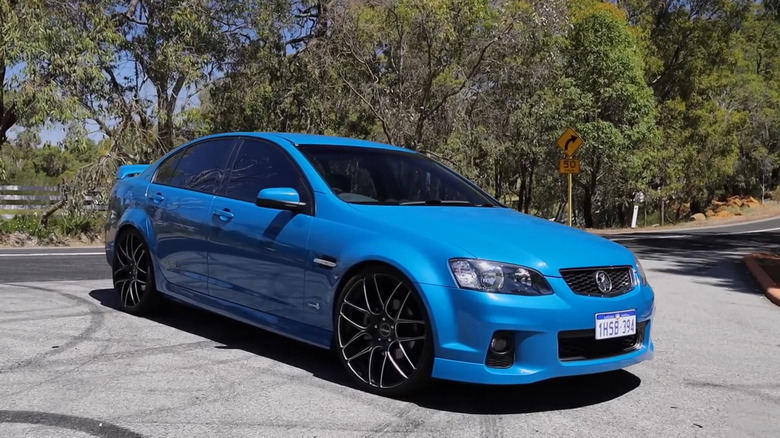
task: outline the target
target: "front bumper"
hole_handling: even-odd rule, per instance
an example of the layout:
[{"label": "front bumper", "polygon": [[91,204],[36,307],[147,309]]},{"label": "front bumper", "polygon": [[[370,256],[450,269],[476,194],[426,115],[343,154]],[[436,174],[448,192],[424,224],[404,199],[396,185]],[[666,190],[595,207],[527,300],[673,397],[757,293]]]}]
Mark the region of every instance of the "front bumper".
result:
[{"label": "front bumper", "polygon": [[[435,356],[433,377],[449,380],[486,384],[523,384],[559,377],[604,372],[620,369],[653,358],[654,346],[651,336],[654,307],[654,294],[651,287],[638,287],[626,294],[614,298],[591,297],[573,294],[561,278],[547,278],[556,294],[548,296],[529,297],[490,293],[422,284],[417,285],[426,301],[434,331]],[[606,357],[578,360],[560,360],[558,337],[561,331],[595,330],[595,313],[625,310],[636,309],[638,343],[633,350]],[[514,333],[515,361],[509,368],[496,368],[485,365],[491,339],[496,331],[509,331]]]}]

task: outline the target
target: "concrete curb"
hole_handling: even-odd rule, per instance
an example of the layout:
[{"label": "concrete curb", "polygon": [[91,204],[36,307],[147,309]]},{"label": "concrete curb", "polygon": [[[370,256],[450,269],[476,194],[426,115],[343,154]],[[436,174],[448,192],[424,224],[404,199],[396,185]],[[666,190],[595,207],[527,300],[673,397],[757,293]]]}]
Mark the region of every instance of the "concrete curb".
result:
[{"label": "concrete curb", "polygon": [[764,292],[767,298],[776,305],[780,306],[780,285],[776,284],[766,271],[760,266],[756,259],[763,255],[760,253],[754,253],[743,256],[743,261]]}]

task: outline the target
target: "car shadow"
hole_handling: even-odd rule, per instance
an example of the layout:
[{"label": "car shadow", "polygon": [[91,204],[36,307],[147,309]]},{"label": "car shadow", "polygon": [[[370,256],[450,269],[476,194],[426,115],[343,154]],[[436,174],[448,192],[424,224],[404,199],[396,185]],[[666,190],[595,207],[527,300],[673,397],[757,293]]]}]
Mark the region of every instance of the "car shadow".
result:
[{"label": "car shadow", "polygon": [[405,400],[426,408],[460,413],[489,415],[518,414],[573,409],[599,404],[618,398],[638,388],[642,379],[624,369],[605,373],[558,378],[526,385],[506,386],[481,385],[435,380],[429,389],[420,395]]},{"label": "car shadow", "polygon": [[[614,372],[554,379],[527,385],[510,386],[480,385],[438,380],[434,380],[426,390],[415,395],[396,399],[430,409],[471,414],[518,414],[545,411],[573,409],[602,403],[619,397],[639,387],[642,380],[630,372],[622,370]],[[359,390],[346,373],[333,352],[316,347],[209,312],[172,301],[166,301],[161,311],[144,318],[152,321],[214,341],[217,349],[238,349],[307,371],[317,378],[351,389]],[[116,310],[120,309],[119,299],[113,289],[98,289],[90,292],[90,296],[104,306]]]},{"label": "car shadow", "polygon": [[648,275],[652,285],[654,272],[691,277],[696,281],[710,284],[736,292],[751,294],[762,294],[762,292],[742,261],[742,256],[757,251],[780,252],[780,232],[764,232],[752,234],[700,234],[664,233],[604,236],[631,249],[642,260],[652,260],[664,262],[664,267],[654,268]]}]

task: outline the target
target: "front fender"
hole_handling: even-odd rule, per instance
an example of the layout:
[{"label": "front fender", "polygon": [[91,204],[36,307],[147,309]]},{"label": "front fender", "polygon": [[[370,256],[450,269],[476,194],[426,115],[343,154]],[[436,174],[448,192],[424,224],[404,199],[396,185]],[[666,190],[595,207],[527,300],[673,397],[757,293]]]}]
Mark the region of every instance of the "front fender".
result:
[{"label": "front fender", "polygon": [[330,257],[336,260],[336,267],[325,266],[312,262],[306,276],[306,298],[310,324],[329,331],[333,331],[335,303],[340,289],[358,268],[368,263],[383,263],[396,269],[415,285],[420,294],[432,324],[436,324],[434,312],[432,310],[436,297],[428,297],[420,285],[429,284],[449,287],[454,286],[454,280],[448,266],[448,259],[454,257],[471,257],[472,255],[459,248],[440,242],[429,242],[421,241],[420,236],[398,232],[391,236],[386,233],[348,226],[341,223],[322,220],[316,227],[317,231],[310,236],[311,259]]}]

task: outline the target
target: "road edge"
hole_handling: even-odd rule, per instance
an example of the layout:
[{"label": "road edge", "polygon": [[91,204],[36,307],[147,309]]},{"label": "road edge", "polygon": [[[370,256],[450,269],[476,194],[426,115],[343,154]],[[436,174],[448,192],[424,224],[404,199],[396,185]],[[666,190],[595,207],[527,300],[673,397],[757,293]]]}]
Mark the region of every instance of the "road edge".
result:
[{"label": "road edge", "polygon": [[[583,229],[583,230],[603,237],[616,234],[623,235],[643,235],[673,233],[683,233],[691,231],[704,231],[752,225],[765,222],[770,222],[780,219],[780,214],[775,214],[771,216],[758,218],[751,218],[748,216],[741,216],[745,220],[728,220],[721,222],[720,221],[709,224],[705,222],[698,223],[690,222],[682,222],[678,224],[659,227],[615,228],[614,229],[608,228],[603,229],[599,228]],[[734,218],[740,217],[736,215]]]},{"label": "road edge", "polygon": [[743,261],[764,292],[765,296],[774,304],[780,306],[780,285],[776,284],[766,271],[759,264],[755,258],[762,255],[759,253],[753,253],[743,256]]}]

